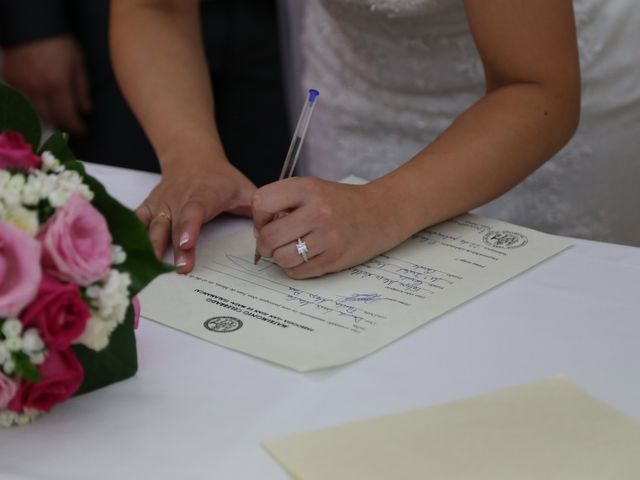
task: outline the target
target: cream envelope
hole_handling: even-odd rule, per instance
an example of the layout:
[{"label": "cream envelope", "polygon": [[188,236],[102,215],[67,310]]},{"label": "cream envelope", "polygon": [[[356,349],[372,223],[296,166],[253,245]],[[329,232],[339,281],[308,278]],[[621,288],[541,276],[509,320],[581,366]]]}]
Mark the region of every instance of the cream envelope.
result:
[{"label": "cream envelope", "polygon": [[304,480],[391,480],[414,479],[461,480],[640,480],[640,424],[593,398],[565,379],[560,377],[524,386],[511,388],[447,404],[268,441],[264,446],[295,479]]}]

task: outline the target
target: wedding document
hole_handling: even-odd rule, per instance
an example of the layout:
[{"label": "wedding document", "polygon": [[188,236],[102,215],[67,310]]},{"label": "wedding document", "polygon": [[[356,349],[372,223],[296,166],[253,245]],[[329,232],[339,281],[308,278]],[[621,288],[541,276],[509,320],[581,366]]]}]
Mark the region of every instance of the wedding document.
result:
[{"label": "wedding document", "polygon": [[467,214],[417,233],[401,245],[358,266],[316,279],[292,280],[270,259],[262,259],[257,265],[253,264],[255,241],[250,228],[198,247],[196,268],[188,275],[167,274],[158,278],[141,293],[142,316],[218,344],[300,371],[306,371],[340,365],[360,358],[377,350],[436,317],[526,270],[570,246],[568,240],[488,218]]},{"label": "wedding document", "polygon": [[356,479],[379,480],[428,479],[451,480],[467,479],[482,480],[566,480],[570,479],[591,480],[637,480],[640,476],[640,423],[628,418],[590,396],[564,378],[555,378],[524,386],[511,388],[457,402],[287,437],[266,442],[264,446],[292,477],[298,480],[351,480]]}]

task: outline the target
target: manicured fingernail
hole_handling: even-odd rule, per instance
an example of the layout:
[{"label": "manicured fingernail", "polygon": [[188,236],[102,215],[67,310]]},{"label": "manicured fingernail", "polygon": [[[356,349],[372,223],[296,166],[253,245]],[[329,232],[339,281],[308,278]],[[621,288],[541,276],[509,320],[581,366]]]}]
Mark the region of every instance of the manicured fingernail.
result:
[{"label": "manicured fingernail", "polygon": [[179,244],[181,247],[185,245],[185,244],[189,242],[190,237],[188,232],[183,232],[180,237],[179,242]]},{"label": "manicured fingernail", "polygon": [[258,235],[258,231],[256,227],[254,225],[253,229],[253,233],[255,238],[257,239]]},{"label": "manicured fingernail", "polygon": [[184,255],[181,255],[177,257],[175,264],[175,266],[180,268],[186,266],[187,263],[186,258]]}]

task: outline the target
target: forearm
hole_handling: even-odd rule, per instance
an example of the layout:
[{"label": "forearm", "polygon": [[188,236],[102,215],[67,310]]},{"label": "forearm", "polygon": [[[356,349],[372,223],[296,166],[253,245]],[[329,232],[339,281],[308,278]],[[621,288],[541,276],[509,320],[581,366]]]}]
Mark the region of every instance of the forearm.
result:
[{"label": "forearm", "polygon": [[115,72],[124,94],[147,134],[160,160],[163,171],[185,156],[179,153],[192,147],[200,151],[210,152],[206,161],[215,162],[226,162],[214,119],[214,103],[202,43],[198,9],[199,2],[192,0],[182,0],[171,2],[132,0],[113,0],[111,9],[110,45]]},{"label": "forearm", "polygon": [[512,83],[493,90],[466,111],[441,135],[431,144],[400,168],[371,184],[371,191],[380,204],[385,204],[391,219],[388,226],[399,234],[398,241],[421,229],[477,207],[508,191],[556,153],[571,137],[577,125],[579,114],[579,83],[573,88],[553,89],[537,83]]}]

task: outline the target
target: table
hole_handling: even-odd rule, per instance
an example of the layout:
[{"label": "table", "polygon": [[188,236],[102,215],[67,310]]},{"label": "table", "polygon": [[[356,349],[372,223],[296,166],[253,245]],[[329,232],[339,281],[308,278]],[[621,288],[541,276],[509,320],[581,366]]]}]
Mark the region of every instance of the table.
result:
[{"label": "table", "polygon": [[[287,479],[285,473],[260,446],[261,440],[454,400],[513,385],[522,384],[562,373],[593,395],[634,418],[640,419],[640,249],[576,239],[574,247],[424,326],[369,357],[343,367],[303,375],[215,345],[143,319],[137,333],[140,369],[135,378],[71,400],[29,427],[0,431],[0,480],[65,479]],[[88,164],[88,171],[104,182],[114,196],[134,208],[158,181],[156,174]],[[205,241],[238,228],[247,220],[224,218],[206,227],[202,235]]]}]

